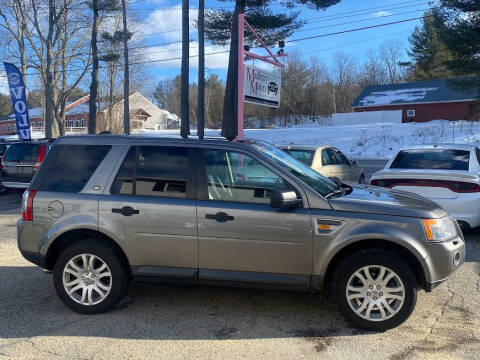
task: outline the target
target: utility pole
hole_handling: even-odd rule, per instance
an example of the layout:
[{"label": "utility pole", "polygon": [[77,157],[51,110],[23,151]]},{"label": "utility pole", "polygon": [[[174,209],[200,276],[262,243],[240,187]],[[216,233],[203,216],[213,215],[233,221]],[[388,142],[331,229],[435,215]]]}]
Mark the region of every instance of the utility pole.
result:
[{"label": "utility pole", "polygon": [[204,39],[204,9],[205,5],[204,0],[199,0],[198,17],[198,30],[199,52],[198,77],[198,104],[197,113],[198,115],[197,134],[200,139],[203,139],[204,135],[205,119],[205,62]]},{"label": "utility pole", "polygon": [[187,138],[190,133],[189,126],[189,0],[182,0],[182,55],[181,78],[181,134],[182,138]]},{"label": "utility pole", "polygon": [[124,117],[123,122],[124,132],[125,136],[130,134],[130,125],[129,102],[129,66],[128,43],[129,35],[127,27],[126,1],[127,0],[121,0],[122,5],[123,25],[123,35],[124,57],[124,110]]}]

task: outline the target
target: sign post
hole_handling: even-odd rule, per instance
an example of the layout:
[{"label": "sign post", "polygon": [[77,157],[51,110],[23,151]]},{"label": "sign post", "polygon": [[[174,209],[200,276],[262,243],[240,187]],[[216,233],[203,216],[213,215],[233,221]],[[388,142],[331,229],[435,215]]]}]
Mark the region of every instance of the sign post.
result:
[{"label": "sign post", "polygon": [[[281,76],[274,73],[259,69],[252,66],[245,66],[244,61],[254,59],[266,62],[284,69],[284,65],[276,57],[287,56],[282,50],[275,56],[264,42],[245,19],[244,12],[238,15],[238,57],[237,90],[237,139],[242,139],[244,132],[244,101],[267,106],[279,107],[280,99]],[[244,42],[246,26],[265,50],[267,51],[269,55],[263,56],[258,55],[245,49]]]}]

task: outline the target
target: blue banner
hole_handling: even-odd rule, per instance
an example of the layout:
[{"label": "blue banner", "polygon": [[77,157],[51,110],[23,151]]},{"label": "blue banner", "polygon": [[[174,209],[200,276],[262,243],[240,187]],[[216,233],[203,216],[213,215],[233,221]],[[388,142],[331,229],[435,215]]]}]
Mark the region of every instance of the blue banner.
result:
[{"label": "blue banner", "polygon": [[30,124],[27,105],[25,87],[22,75],[18,68],[11,63],[3,62],[8,80],[11,98],[15,114],[17,131],[19,140],[31,140],[30,128]]}]

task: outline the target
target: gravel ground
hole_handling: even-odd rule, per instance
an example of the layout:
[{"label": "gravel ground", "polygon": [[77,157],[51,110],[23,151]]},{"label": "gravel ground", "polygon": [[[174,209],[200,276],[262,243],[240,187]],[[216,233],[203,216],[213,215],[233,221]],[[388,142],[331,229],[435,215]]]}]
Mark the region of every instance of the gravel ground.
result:
[{"label": "gravel ground", "polygon": [[18,217],[18,195],[0,196],[0,358],[51,359],[59,358],[78,359],[198,359],[315,359],[480,359],[480,235],[470,233],[467,237],[468,255],[466,263],[445,283],[429,294],[420,293],[416,310],[408,321],[398,328],[382,333],[371,333],[355,330],[345,322],[334,306],[313,295],[283,292],[200,287],[188,287],[133,283],[129,295],[134,301],[124,307],[102,315],[88,316],[77,314],[67,309],[55,296],[51,277],[22,258],[16,246],[16,221]]}]

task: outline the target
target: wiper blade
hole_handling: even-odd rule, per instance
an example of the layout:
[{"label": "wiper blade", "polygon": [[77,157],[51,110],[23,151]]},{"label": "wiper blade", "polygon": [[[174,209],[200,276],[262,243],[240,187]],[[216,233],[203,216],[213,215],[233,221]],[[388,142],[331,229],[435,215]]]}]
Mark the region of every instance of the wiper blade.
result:
[{"label": "wiper blade", "polygon": [[335,190],[330,193],[326,195],[325,196],[326,199],[328,199],[333,196],[336,195],[340,195],[338,194],[344,195],[344,190],[340,188],[340,189]]}]

